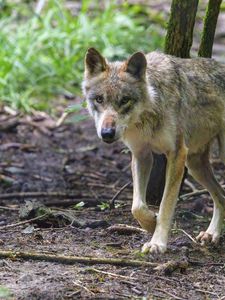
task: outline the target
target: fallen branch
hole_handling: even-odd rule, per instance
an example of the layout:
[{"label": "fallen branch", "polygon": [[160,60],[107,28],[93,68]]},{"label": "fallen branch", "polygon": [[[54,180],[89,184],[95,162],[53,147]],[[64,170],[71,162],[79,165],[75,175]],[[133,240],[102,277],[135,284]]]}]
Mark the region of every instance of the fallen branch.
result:
[{"label": "fallen branch", "polygon": [[[218,297],[218,294],[214,292],[209,291],[201,289],[196,289],[194,290],[202,293],[207,294],[208,294]],[[221,299],[220,297],[219,299]]]},{"label": "fallen branch", "polygon": [[197,191],[197,190],[193,183],[191,182],[186,178],[184,181],[184,185],[185,183],[192,191],[193,192]]},{"label": "fallen branch", "polygon": [[36,123],[36,122],[24,119],[25,120],[21,120],[20,119],[19,124],[22,125],[30,126],[37,130],[41,133],[47,136],[51,136],[52,134],[53,133],[49,131],[46,127],[42,126],[41,125]]},{"label": "fallen branch", "polygon": [[10,118],[10,119],[6,121],[6,120],[1,121],[0,124],[0,131],[2,131],[6,132],[11,130],[15,128],[19,125],[19,121],[17,116],[16,118]]},{"label": "fallen branch", "polygon": [[170,296],[171,298],[172,296],[172,299],[182,300],[186,300],[185,299],[178,296],[169,292],[164,289],[158,288],[154,288],[154,290],[156,290],[166,294]]},{"label": "fallen branch", "polygon": [[183,272],[188,268],[189,264],[188,260],[185,259],[177,261],[171,260],[165,263],[161,264],[154,268],[155,271],[162,272],[166,275],[171,275],[174,271],[179,270],[182,272]]},{"label": "fallen branch", "polygon": [[123,279],[128,280],[139,280],[136,278],[134,278],[118,274],[104,271],[93,268],[88,268],[87,271],[92,272],[94,272],[106,275],[112,277]]},{"label": "fallen branch", "polygon": [[96,206],[101,204],[102,203],[101,201],[97,199],[87,198],[78,198],[80,199],[70,200],[61,200],[45,201],[41,201],[43,202],[45,206],[50,207],[48,206],[54,207],[58,206],[63,207],[67,207],[78,204],[79,203],[84,201],[85,207]]},{"label": "fallen branch", "polygon": [[13,207],[4,206],[0,206],[0,210],[4,210],[13,211],[19,211],[19,208]]},{"label": "fallen branch", "polygon": [[40,216],[37,216],[37,217],[27,220],[16,223],[10,224],[3,226],[0,227],[0,231],[3,230],[10,228],[21,226],[28,223],[32,223],[34,221],[39,220],[45,217],[48,214],[44,214]]},{"label": "fallen branch", "polygon": [[79,202],[82,201],[81,196],[79,195],[74,194],[70,193],[52,192],[22,192],[20,193],[12,193],[0,194],[0,199],[4,200],[20,198],[75,198],[79,197]]},{"label": "fallen branch", "polygon": [[0,250],[0,258],[10,258],[14,260],[17,259],[21,259],[28,260],[30,259],[40,261],[54,262],[58,263],[67,264],[74,264],[78,263],[89,264],[105,264],[125,266],[138,267],[148,267],[153,268],[158,266],[158,264],[156,263],[144,261],[136,260],[125,259],[115,258],[108,258],[88,257],[68,256],[49,254],[40,253],[32,252],[24,252],[10,251]]},{"label": "fallen branch", "polygon": [[198,242],[189,234],[184,230],[182,229],[172,229],[172,231],[179,231],[185,234],[193,243],[198,244]]},{"label": "fallen branch", "polygon": [[6,151],[12,148],[16,149],[27,150],[31,150],[36,148],[36,146],[31,144],[14,143],[7,143],[0,146],[0,148],[1,151]]},{"label": "fallen branch", "polygon": [[93,292],[86,287],[85,287],[83,283],[81,281],[80,283],[78,282],[73,281],[73,284],[79,287],[84,289],[85,290],[89,293],[93,295],[94,295],[94,292]]},{"label": "fallen branch", "polygon": [[125,234],[140,233],[147,233],[147,231],[141,228],[136,227],[124,224],[117,224],[113,225],[107,228],[108,231],[111,232],[117,232],[121,234]]},{"label": "fallen branch", "polygon": [[[201,189],[203,190],[198,190],[188,193],[184,194],[179,197],[181,199],[185,199],[195,196],[209,193],[207,189]],[[225,185],[220,185],[224,188],[225,188]]]},{"label": "fallen branch", "polygon": [[118,192],[114,195],[110,202],[110,206],[111,210],[113,208],[115,208],[115,201],[122,192],[122,191],[128,187],[131,183],[131,181],[129,181],[129,182],[122,186]]}]

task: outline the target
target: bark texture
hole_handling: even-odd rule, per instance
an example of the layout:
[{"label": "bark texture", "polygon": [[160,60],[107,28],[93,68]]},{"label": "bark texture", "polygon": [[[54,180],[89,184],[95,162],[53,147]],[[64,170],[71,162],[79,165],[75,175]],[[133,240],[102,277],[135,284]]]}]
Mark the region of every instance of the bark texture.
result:
[{"label": "bark texture", "polygon": [[190,49],[192,45],[193,37],[193,32],[198,4],[198,0],[172,0],[170,19],[169,20],[167,33],[165,41],[165,53],[173,55],[184,58],[190,57]]},{"label": "bark texture", "polygon": [[204,26],[199,49],[198,55],[202,57],[208,57],[210,58],[212,56],[212,52],[214,39],[215,33],[218,17],[220,10],[220,6],[222,2],[222,0],[209,0],[207,8],[204,22]]}]

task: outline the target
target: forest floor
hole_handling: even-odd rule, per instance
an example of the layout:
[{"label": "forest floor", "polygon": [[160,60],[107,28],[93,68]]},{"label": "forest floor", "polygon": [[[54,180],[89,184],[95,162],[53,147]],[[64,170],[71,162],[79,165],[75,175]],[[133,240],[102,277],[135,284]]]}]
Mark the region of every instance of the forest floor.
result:
[{"label": "forest floor", "polygon": [[[54,119],[43,113],[36,113],[32,116],[14,116],[7,113],[3,107],[0,113],[0,286],[6,287],[8,296],[4,296],[0,288],[0,299],[32,300],[87,299],[181,299],[192,300],[225,299],[225,229],[220,244],[216,247],[200,245],[193,239],[200,231],[206,229],[212,215],[212,202],[208,194],[197,194],[186,198],[184,195],[201,188],[188,176],[181,191],[166,254],[155,257],[140,254],[142,245],[152,237],[148,234],[133,228],[129,231],[118,228],[118,224],[130,225],[139,228],[131,213],[132,189],[131,183],[124,190],[120,190],[131,181],[130,157],[122,144],[105,145],[98,140],[92,120],[88,119],[79,123],[67,124],[57,127]],[[104,264],[90,264],[78,263],[70,264],[41,260],[22,259],[16,257],[15,253],[46,254],[82,257],[135,260],[142,262],[151,262],[164,267],[156,271],[153,266],[140,266]],[[219,18],[214,48],[214,57],[224,62],[224,30],[225,14],[222,13]],[[216,159],[216,150],[211,161],[218,180],[221,184],[225,184],[224,166]],[[23,225],[18,223],[33,217],[39,212],[40,205],[44,205],[52,211],[43,218],[38,218]],[[164,10],[168,15],[170,6],[167,1],[157,1],[156,10]],[[115,208],[110,209],[109,204],[118,192],[122,192],[115,198]],[[194,42],[194,50],[196,51],[199,40],[199,33]],[[3,257],[4,251],[13,253],[9,258]],[[11,195],[9,200],[4,194]]]},{"label": "forest floor", "polygon": [[[130,165],[130,156],[121,144],[106,145],[98,140],[92,121],[88,119],[80,123],[64,124],[56,128],[55,121],[44,113],[36,114],[32,117],[12,116],[2,111],[0,115],[0,198],[0,257],[4,250],[11,251],[71,256],[105,258],[118,258],[151,262],[162,264],[171,261],[174,267],[157,270],[150,266],[129,266],[105,264],[88,265],[83,263],[71,264],[17,258],[13,256],[0,260],[0,284],[11,291],[11,295],[6,299],[38,299],[42,300],[55,299],[225,299],[225,234],[217,247],[206,246],[202,247],[193,240],[199,231],[206,229],[212,214],[212,203],[208,194],[200,194],[178,202],[167,253],[156,257],[140,254],[141,246],[150,239],[150,235],[137,230],[125,231],[113,229],[112,225],[125,224],[139,227],[131,214],[132,185],[128,186],[116,197],[114,209],[110,209],[108,204],[119,190],[131,180]],[[38,202],[59,213],[19,226],[20,214],[26,219],[34,216],[34,212]],[[214,156],[212,162],[218,179],[221,184],[225,184],[224,167]],[[183,195],[200,187],[189,178],[180,194]],[[24,202],[32,213],[25,216]],[[43,194],[29,196],[28,192],[39,192]],[[51,192],[65,193],[61,198]],[[11,199],[6,199],[2,194],[11,194]],[[14,227],[2,227],[14,223]]]}]

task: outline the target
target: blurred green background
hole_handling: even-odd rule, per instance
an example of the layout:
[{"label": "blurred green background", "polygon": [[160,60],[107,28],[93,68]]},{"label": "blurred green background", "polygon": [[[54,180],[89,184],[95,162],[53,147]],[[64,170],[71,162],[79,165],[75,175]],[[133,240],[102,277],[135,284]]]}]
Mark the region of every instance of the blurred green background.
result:
[{"label": "blurred green background", "polygon": [[[80,87],[82,79],[84,55],[88,47],[94,46],[110,59],[123,59],[133,52],[139,50],[147,52],[157,49],[162,49],[165,29],[165,14],[152,10],[142,4],[110,1],[66,1],[60,0],[40,1],[0,0],[0,101],[16,109],[21,109],[28,112],[32,109],[51,111],[52,107],[52,100],[58,97],[76,95],[81,94]],[[45,6],[40,8],[41,3]]]}]

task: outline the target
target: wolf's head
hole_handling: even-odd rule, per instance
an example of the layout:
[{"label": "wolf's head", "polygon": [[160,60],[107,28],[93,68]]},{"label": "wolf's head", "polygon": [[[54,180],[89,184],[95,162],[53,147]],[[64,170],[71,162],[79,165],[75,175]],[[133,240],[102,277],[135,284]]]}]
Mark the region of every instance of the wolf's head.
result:
[{"label": "wolf's head", "polygon": [[126,62],[116,62],[110,63],[96,50],[94,48],[90,48],[87,52],[85,59],[85,72],[83,86],[83,92],[86,99],[89,112],[94,118],[97,131],[99,138],[108,143],[111,143],[123,137],[126,130],[131,125],[138,121],[140,114],[144,111],[146,103],[153,97],[153,93],[149,88],[146,81],[146,72],[147,62],[144,54],[140,52],[135,53]]}]

